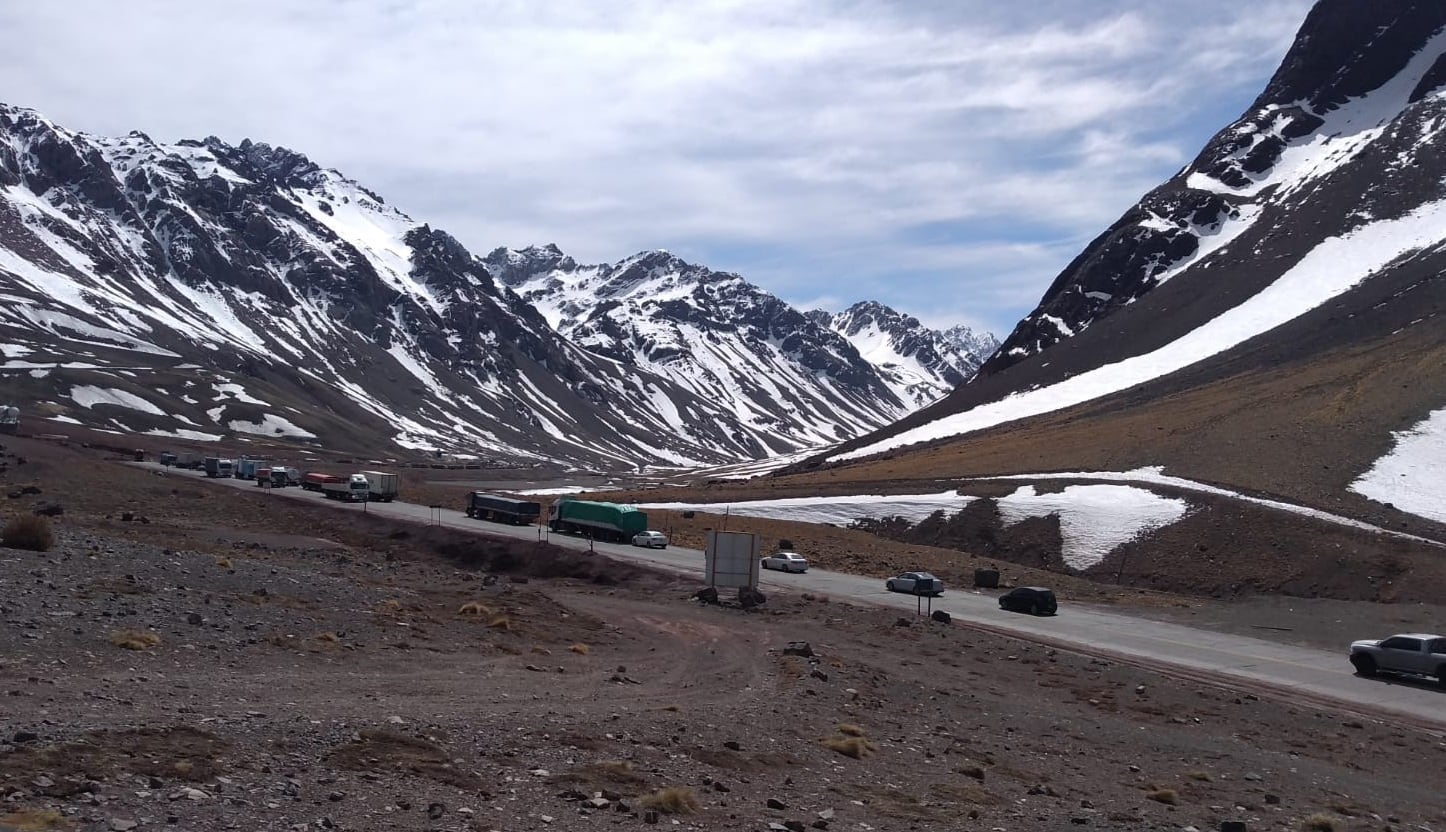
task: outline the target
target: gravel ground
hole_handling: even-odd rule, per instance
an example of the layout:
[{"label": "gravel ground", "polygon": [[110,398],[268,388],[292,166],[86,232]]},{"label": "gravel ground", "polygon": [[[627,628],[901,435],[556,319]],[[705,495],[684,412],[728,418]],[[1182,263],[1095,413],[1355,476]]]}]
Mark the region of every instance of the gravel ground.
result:
[{"label": "gravel ground", "polygon": [[34,484],[42,493],[3,502],[5,518],[25,513],[34,502],[64,501],[56,545],[46,552],[0,549],[0,828],[102,830],[152,829],[565,830],[615,828],[906,830],[1211,829],[1238,819],[1250,829],[1440,829],[1446,826],[1446,798],[1439,786],[1446,745],[1438,735],[1197,683],[953,626],[810,596],[774,595],[760,611],[699,605],[686,581],[606,559],[373,519],[361,525],[322,506],[281,506],[78,457],[36,451],[3,482]]}]

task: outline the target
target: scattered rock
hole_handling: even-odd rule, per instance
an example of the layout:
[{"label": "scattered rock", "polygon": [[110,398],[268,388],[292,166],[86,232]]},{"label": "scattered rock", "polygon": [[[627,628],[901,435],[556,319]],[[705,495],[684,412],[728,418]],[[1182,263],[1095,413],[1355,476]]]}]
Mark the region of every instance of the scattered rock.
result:
[{"label": "scattered rock", "polygon": [[731,740],[722,742],[724,747],[730,750],[737,751],[741,750],[741,745],[737,741]]},{"label": "scattered rock", "polygon": [[766,604],[766,596],[760,591],[755,588],[744,587],[739,589],[738,596],[738,602],[744,609],[748,609]]},{"label": "scattered rock", "polygon": [[1247,832],[1247,826],[1244,821],[1234,820],[1228,820],[1220,822],[1220,832]]},{"label": "scattered rock", "polygon": [[429,819],[434,820],[440,819],[446,812],[445,804],[438,802],[434,802],[429,804],[426,811]]},{"label": "scattered rock", "polygon": [[692,598],[706,604],[719,604],[719,599],[718,590],[714,587],[706,587],[697,591]]},{"label": "scattered rock", "polygon": [[776,798],[768,798],[765,803],[769,809],[780,810],[786,810],[788,807],[784,802]]},{"label": "scattered rock", "polygon": [[942,610],[936,610],[931,613],[931,619],[936,622],[947,624],[951,623],[952,619],[951,615],[949,613]]},{"label": "scattered rock", "polygon": [[811,647],[811,643],[804,641],[791,642],[782,650],[782,654],[788,656],[813,657],[815,654]]}]

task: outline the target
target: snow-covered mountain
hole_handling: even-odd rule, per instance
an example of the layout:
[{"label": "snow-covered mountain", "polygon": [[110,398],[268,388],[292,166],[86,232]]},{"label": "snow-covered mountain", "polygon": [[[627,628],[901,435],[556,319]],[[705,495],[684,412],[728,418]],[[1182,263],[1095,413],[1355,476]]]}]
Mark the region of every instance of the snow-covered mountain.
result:
[{"label": "snow-covered mountain", "polygon": [[116,139],[73,133],[28,110],[0,104],[0,372],[8,396],[37,415],[113,430],[195,441],[287,439],[347,450],[433,449],[505,462],[619,467],[732,463],[844,440],[886,424],[911,409],[847,341],[734,275],[720,275],[653,251],[609,267],[578,268],[553,248],[494,254],[492,264],[508,283],[542,282],[558,290],[531,288],[525,301],[449,235],[409,218],[360,185],[291,151],[248,140],[234,146],[214,138],[163,145],[138,132]]},{"label": "snow-covered mountain", "polygon": [[941,332],[925,327],[919,320],[877,302],[864,300],[835,315],[819,309],[808,314],[849,340],[865,360],[877,367],[888,385],[901,400],[919,408],[939,399],[973,376],[983,362],[1000,344],[990,333],[978,334],[963,324]]},{"label": "snow-covered mountain", "polygon": [[[1426,460],[1446,458],[1440,416],[1446,409],[1446,122],[1446,4],[1416,0],[1388,3],[1321,0],[1310,12],[1277,73],[1241,117],[1218,133],[1189,165],[1150,193],[1081,252],[974,378],[943,400],[888,428],[836,450],[829,458],[848,461],[887,451],[893,467],[914,443],[940,470],[994,468],[1005,458],[1041,470],[1121,470],[1164,465],[1173,474],[1293,497],[1318,506],[1356,505],[1364,517],[1394,507],[1446,523],[1439,494],[1446,481],[1430,480]],[[1409,448],[1417,462],[1391,457],[1392,448]]]},{"label": "snow-covered mountain", "polygon": [[552,245],[519,250],[497,249],[484,259],[490,271],[538,309],[551,325],[580,348],[666,379],[706,400],[728,403],[735,421],[746,431],[783,439],[797,447],[832,444],[889,423],[922,404],[904,397],[847,339],[739,276],[687,263],[664,251],[643,252],[615,264],[581,265]]},{"label": "snow-covered mountain", "polygon": [[[1056,279],[1036,309],[1022,320],[982,371],[986,377],[1025,360],[1115,314],[1169,282],[1205,284],[1215,299],[1201,304],[1192,320],[1203,321],[1234,304],[1236,292],[1259,289],[1322,242],[1381,221],[1397,218],[1441,197],[1440,123],[1446,5],[1422,0],[1376,4],[1342,0],[1323,0],[1313,8],[1277,73],[1242,117],[1216,135],[1191,164],[1150,193],[1094,241]],[[1223,282],[1233,263],[1251,260],[1253,277],[1237,289]]]}]

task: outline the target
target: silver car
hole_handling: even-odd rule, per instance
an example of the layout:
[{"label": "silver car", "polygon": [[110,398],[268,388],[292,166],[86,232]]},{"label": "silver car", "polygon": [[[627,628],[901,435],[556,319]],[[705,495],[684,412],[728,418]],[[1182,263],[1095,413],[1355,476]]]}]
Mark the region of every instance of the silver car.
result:
[{"label": "silver car", "polygon": [[886,581],[886,589],[890,591],[916,595],[935,596],[941,595],[945,589],[942,581],[929,572],[905,572]]},{"label": "silver car", "polygon": [[1382,671],[1435,677],[1441,685],[1446,686],[1446,637],[1430,634],[1411,633],[1395,635],[1385,639],[1356,641],[1351,644],[1350,661],[1358,673],[1363,676],[1373,676]]},{"label": "silver car", "polygon": [[808,568],[808,562],[804,556],[794,552],[777,552],[761,560],[761,566],[766,569],[773,569],[787,572],[802,573],[806,572]]},{"label": "silver car", "polygon": [[669,541],[666,535],[660,532],[652,530],[647,530],[634,535],[631,542],[633,546],[662,549],[667,547]]}]

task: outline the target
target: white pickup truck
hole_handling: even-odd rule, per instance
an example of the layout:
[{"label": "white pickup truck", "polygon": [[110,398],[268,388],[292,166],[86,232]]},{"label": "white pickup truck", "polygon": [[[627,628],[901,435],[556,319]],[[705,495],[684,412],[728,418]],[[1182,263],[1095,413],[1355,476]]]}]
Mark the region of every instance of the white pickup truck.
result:
[{"label": "white pickup truck", "polygon": [[1372,676],[1379,672],[1385,671],[1435,677],[1442,686],[1446,686],[1446,637],[1428,634],[1413,633],[1395,635],[1385,639],[1356,641],[1351,644],[1350,660],[1359,675]]}]

